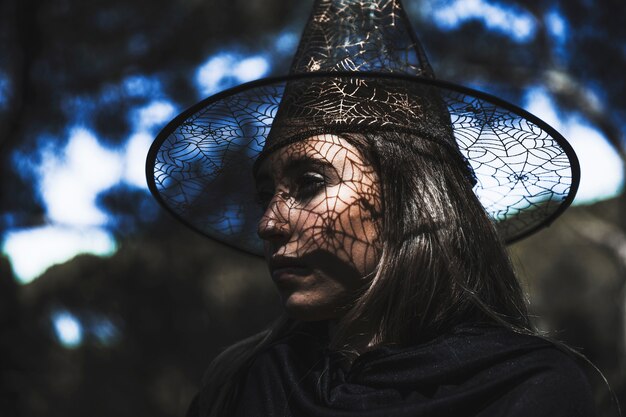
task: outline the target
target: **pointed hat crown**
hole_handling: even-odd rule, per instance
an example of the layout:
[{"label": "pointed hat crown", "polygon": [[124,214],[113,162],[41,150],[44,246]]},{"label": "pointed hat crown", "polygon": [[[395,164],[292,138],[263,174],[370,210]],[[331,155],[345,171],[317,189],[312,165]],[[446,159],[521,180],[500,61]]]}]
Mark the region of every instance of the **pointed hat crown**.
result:
[{"label": "pointed hat crown", "polygon": [[303,34],[291,68],[293,74],[322,71],[402,73],[415,76],[433,77],[433,73],[423,49],[414,32],[400,2],[396,0],[316,0],[312,13]]},{"label": "pointed hat crown", "polygon": [[468,177],[475,182],[473,171],[460,152],[454,137],[449,113],[437,87],[404,79],[371,79],[355,78],[353,74],[390,74],[433,79],[434,75],[422,48],[399,1],[395,0],[317,0],[303,34],[291,68],[291,75],[303,74],[326,73],[328,77],[313,80],[309,79],[292,80],[287,84],[278,111],[257,166],[263,160],[265,155],[286,144],[322,133],[404,132],[421,139],[432,140],[448,149],[452,157],[460,159],[468,168]]}]

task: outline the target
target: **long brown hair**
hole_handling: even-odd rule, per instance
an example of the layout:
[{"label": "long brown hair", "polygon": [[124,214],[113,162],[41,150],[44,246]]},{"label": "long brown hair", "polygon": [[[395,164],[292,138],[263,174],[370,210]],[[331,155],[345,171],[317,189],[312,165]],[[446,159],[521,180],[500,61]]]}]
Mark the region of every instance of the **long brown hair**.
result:
[{"label": "long brown hair", "polygon": [[[348,359],[353,358],[364,348],[354,343],[363,332],[376,345],[410,345],[431,339],[457,324],[469,321],[497,323],[519,332],[532,333],[523,293],[513,271],[507,253],[491,221],[473,192],[464,160],[441,144],[407,133],[383,132],[340,135],[358,148],[366,159],[376,167],[380,178],[384,204],[382,211],[381,257],[376,272],[348,311],[339,321],[330,343],[331,348],[345,352]],[[298,327],[299,323],[282,316],[268,330],[236,344],[226,350],[213,361],[206,374],[202,390],[194,406],[198,415],[215,417],[229,415],[245,372],[259,351]]]},{"label": "long brown hair", "polygon": [[382,187],[383,201],[382,253],[378,268],[372,282],[339,324],[336,339],[331,343],[338,348],[350,342],[342,338],[349,334],[353,323],[368,323],[377,344],[411,345],[429,339],[464,321],[484,321],[501,324],[516,331],[531,332],[530,324],[522,290],[517,280],[505,249],[497,234],[496,229],[473,192],[465,161],[451,150],[431,140],[421,139],[406,133],[343,135],[361,149],[378,170]]}]

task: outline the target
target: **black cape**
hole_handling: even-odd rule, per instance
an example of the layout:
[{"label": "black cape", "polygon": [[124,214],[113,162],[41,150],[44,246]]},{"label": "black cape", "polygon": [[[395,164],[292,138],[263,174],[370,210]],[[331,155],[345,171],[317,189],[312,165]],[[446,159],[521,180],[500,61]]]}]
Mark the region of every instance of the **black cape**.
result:
[{"label": "black cape", "polygon": [[344,368],[338,354],[326,349],[327,341],[315,326],[308,326],[309,331],[296,332],[270,346],[258,355],[248,372],[238,402],[234,417],[405,417],[462,417],[466,416],[495,417],[589,417],[595,415],[591,391],[585,375],[572,358],[551,343],[538,337],[518,334],[499,327],[473,324],[456,327],[448,333],[424,344],[407,348],[383,347],[360,355],[348,370]]}]

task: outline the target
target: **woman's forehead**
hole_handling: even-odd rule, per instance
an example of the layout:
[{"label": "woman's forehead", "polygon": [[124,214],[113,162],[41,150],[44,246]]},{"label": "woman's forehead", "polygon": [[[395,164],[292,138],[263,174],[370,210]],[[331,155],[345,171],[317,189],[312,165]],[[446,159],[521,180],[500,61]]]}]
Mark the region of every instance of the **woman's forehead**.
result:
[{"label": "woman's forehead", "polygon": [[306,139],[287,145],[276,150],[265,158],[258,170],[257,177],[268,176],[270,172],[275,173],[275,171],[281,172],[295,163],[304,163],[308,161],[315,163],[341,164],[347,159],[353,162],[362,162],[363,159],[359,151],[347,140],[339,136],[331,134],[324,134],[310,137]]}]

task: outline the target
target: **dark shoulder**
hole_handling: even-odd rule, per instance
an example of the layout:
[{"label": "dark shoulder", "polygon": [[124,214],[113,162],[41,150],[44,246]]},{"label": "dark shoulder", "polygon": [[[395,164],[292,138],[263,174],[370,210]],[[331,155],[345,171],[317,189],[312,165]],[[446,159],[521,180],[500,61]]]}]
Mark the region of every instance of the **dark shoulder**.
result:
[{"label": "dark shoulder", "polygon": [[491,416],[500,415],[510,417],[592,417],[596,415],[592,391],[583,367],[587,363],[573,351],[561,344],[539,336],[515,333],[507,329],[483,329],[484,344],[492,346],[494,354],[502,356],[499,363],[515,382],[511,387],[485,409],[479,416]]},{"label": "dark shoulder", "polygon": [[498,411],[486,410],[485,416],[489,415],[501,415],[509,417],[526,417],[530,416],[539,417],[595,417],[595,408],[591,388],[585,376],[580,367],[563,353],[555,350],[542,352],[542,360],[552,360],[550,364],[542,369],[538,369],[530,376],[495,402],[490,406]]}]

